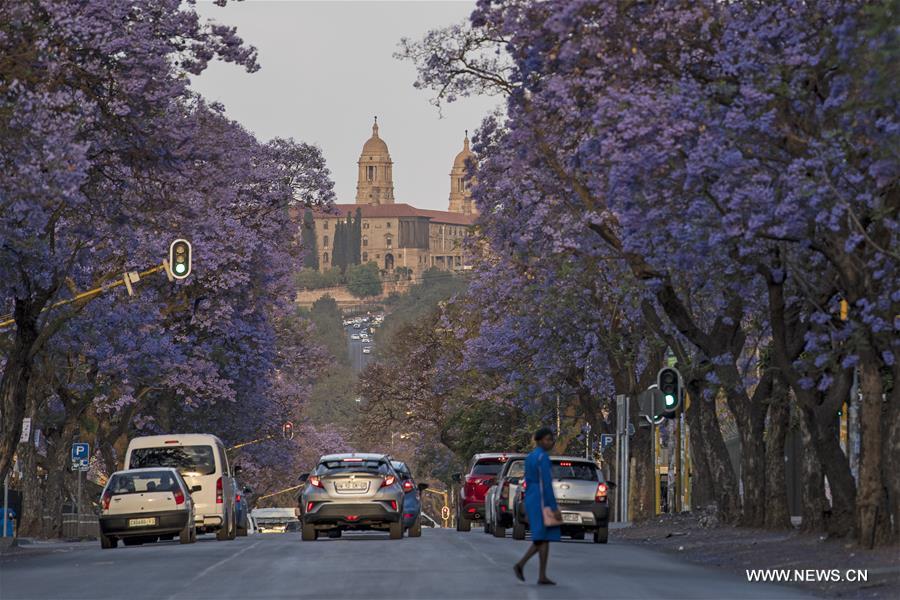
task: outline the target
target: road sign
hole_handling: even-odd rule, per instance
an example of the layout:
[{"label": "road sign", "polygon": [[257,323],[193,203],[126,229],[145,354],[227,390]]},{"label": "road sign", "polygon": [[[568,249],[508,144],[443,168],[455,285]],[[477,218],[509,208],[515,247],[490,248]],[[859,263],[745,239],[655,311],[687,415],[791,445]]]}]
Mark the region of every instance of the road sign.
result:
[{"label": "road sign", "polygon": [[20,443],[25,443],[29,441],[30,437],[32,422],[31,418],[25,417],[27,418],[23,418],[22,425],[22,429],[20,439]]},{"label": "road sign", "polygon": [[609,447],[613,445],[614,441],[614,434],[600,434],[600,440],[601,450],[604,450]]},{"label": "road sign", "polygon": [[72,443],[71,456],[73,463],[78,462],[82,460],[87,461],[90,456],[90,448],[88,443],[78,442]]}]

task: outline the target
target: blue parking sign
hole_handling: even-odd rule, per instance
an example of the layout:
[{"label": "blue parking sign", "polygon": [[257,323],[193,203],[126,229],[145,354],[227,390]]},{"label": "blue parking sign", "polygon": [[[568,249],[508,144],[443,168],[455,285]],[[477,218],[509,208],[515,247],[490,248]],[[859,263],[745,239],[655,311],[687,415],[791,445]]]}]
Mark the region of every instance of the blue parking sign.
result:
[{"label": "blue parking sign", "polygon": [[614,440],[614,436],[611,434],[601,434],[600,438],[601,450],[603,450],[613,445]]},{"label": "blue parking sign", "polygon": [[89,459],[90,453],[90,448],[88,443],[77,442],[72,444],[71,453],[71,458],[73,462],[84,463]]}]

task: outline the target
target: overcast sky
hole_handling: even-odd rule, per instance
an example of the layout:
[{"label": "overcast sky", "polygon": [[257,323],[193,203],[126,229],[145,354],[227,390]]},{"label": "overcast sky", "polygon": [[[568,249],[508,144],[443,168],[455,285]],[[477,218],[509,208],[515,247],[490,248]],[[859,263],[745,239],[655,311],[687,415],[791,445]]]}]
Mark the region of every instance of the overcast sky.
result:
[{"label": "overcast sky", "polygon": [[320,145],[334,179],[338,202],[354,203],[358,159],[363,143],[370,137],[373,118],[377,113],[381,136],[387,143],[392,157],[396,201],[446,211],[450,186],[449,173],[454,156],[461,149],[465,129],[474,130],[498,101],[493,98],[463,99],[443,108],[443,119],[429,102],[430,92],[412,88],[416,71],[411,63],[392,58],[401,37],[419,38],[426,32],[467,18],[475,2],[445,1],[388,2],[380,1],[360,2],[277,0],[230,2],[223,8],[204,2],[197,6],[202,17],[237,27],[240,36],[259,50],[260,71],[250,75],[233,66],[215,62],[192,86],[208,99],[223,102],[229,115],[265,141],[279,135]]}]

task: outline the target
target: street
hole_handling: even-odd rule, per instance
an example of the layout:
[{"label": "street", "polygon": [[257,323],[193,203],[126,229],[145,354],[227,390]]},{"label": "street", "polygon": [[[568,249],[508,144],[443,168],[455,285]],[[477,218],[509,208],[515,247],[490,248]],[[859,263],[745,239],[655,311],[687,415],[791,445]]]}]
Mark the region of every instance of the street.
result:
[{"label": "street", "polygon": [[558,586],[535,586],[537,559],[526,567],[527,584],[516,582],[511,566],[525,550],[527,544],[485,536],[479,528],[465,535],[452,530],[426,528],[421,538],[390,541],[381,533],[350,533],[339,539],[321,539],[315,542],[301,542],[299,533],[257,535],[221,543],[206,535],[193,545],[181,547],[176,541],[102,551],[97,543],[58,546],[51,552],[5,556],[0,562],[0,586],[4,600],[59,598],[121,599],[288,598],[657,598],[802,598],[802,590],[744,581],[736,575],[689,564],[661,553],[613,541],[606,546],[569,540],[552,545],[549,572]]},{"label": "street", "polygon": [[357,373],[361,372],[372,359],[374,355],[363,353],[363,348],[368,346],[374,350],[374,343],[370,341],[366,342],[359,340],[355,340],[350,337],[354,334],[359,335],[361,329],[354,329],[351,325],[343,327],[347,337],[349,355],[353,372]]}]

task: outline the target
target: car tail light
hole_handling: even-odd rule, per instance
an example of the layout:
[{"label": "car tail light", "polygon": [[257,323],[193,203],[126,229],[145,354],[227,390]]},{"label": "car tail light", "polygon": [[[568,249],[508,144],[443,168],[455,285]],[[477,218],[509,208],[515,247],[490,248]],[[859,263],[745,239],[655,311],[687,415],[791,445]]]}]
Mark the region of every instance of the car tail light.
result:
[{"label": "car tail light", "polygon": [[387,475],[384,479],[381,485],[382,489],[384,487],[388,487],[392,485],[396,482],[396,477],[393,475]]},{"label": "car tail light", "polygon": [[527,486],[527,482],[523,480],[520,485],[521,485],[521,489],[524,491],[525,490]]},{"label": "car tail light", "polygon": [[605,501],[607,497],[608,487],[606,483],[602,482],[598,484],[595,499],[597,501]]},{"label": "car tail light", "polygon": [[236,502],[239,503],[240,503],[241,499],[241,495],[240,494],[236,494],[235,499]]},{"label": "car tail light", "polygon": [[396,511],[397,509],[397,501],[393,500],[390,501],[391,510]]},{"label": "car tail light", "polygon": [[109,508],[112,497],[112,493],[107,490],[102,497],[102,505],[104,510],[108,510]]},{"label": "car tail light", "polygon": [[312,509],[314,506],[314,502],[311,501],[307,503],[306,510],[307,513],[312,511]]},{"label": "car tail light", "polygon": [[472,507],[470,508],[469,508],[467,512],[470,513],[474,513],[476,512],[476,508]]},{"label": "car tail light", "polygon": [[223,481],[222,477],[217,479],[216,486],[216,504],[223,504]]},{"label": "car tail light", "polygon": [[414,515],[411,513],[405,513],[402,517],[406,519],[413,518]]},{"label": "car tail light", "polygon": [[404,492],[409,492],[413,491],[415,487],[412,481],[413,480],[405,480],[402,484],[402,488]]},{"label": "car tail light", "polygon": [[351,521],[356,521],[360,518],[359,517],[358,515],[347,515],[346,518],[346,520]]},{"label": "car tail light", "polygon": [[168,444],[177,444],[180,442],[177,440],[167,440],[163,443]]},{"label": "car tail light", "polygon": [[559,463],[561,467],[562,466],[564,467],[568,467],[572,466],[572,462],[564,461]]},{"label": "car tail light", "polygon": [[308,480],[311,485],[315,487],[318,487],[324,489],[324,486],[320,477],[316,476],[310,476]]},{"label": "car tail light", "polygon": [[185,501],[185,497],[184,493],[180,490],[176,490],[173,494],[176,505],[182,505]]}]

